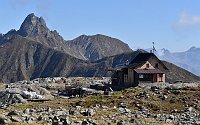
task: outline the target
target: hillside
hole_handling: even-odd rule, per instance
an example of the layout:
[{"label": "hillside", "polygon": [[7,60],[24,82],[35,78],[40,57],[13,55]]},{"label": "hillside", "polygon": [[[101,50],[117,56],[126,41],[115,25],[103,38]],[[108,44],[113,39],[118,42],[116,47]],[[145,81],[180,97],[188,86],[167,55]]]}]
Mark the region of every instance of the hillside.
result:
[{"label": "hillside", "polygon": [[1,46],[4,46],[0,48],[0,67],[1,71],[0,78],[2,82],[12,82],[26,79],[27,80],[39,77],[43,77],[64,76],[68,76],[76,64],[85,62],[81,60],[66,54],[59,51],[54,50],[32,40],[19,36],[15,36],[6,43]]},{"label": "hillside", "polygon": [[99,34],[91,36],[83,35],[82,35],[78,37],[73,40],[69,41],[66,41],[77,46],[77,50],[81,52],[79,53],[82,53],[86,59],[93,62],[103,58],[106,57],[122,54],[123,53],[132,52],[128,45],[121,41],[117,39],[107,36]]},{"label": "hillside", "polygon": [[193,82],[200,81],[200,77],[195,75],[195,74],[192,73],[186,70],[171,63],[164,61],[163,62],[167,67],[167,68],[170,70],[166,72],[166,77],[167,75],[166,80],[169,82],[181,81],[186,82]]}]

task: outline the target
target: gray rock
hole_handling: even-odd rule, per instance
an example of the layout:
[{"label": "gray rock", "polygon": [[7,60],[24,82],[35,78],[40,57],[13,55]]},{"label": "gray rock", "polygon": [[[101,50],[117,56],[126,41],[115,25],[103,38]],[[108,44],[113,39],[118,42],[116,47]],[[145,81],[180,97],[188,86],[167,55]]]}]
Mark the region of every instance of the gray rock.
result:
[{"label": "gray rock", "polygon": [[57,116],[65,115],[67,113],[63,111],[56,111],[55,114]]},{"label": "gray rock", "polygon": [[124,103],[120,103],[119,107],[126,108],[127,108],[126,104]]},{"label": "gray rock", "polygon": [[16,99],[15,103],[27,103],[27,101],[19,94],[15,94],[14,97],[14,99]]},{"label": "gray rock", "polygon": [[81,125],[89,125],[90,123],[86,120],[84,120]]},{"label": "gray rock", "polygon": [[82,115],[87,116],[91,116],[95,115],[95,110],[90,108],[88,109],[82,110],[81,113]]},{"label": "gray rock", "polygon": [[45,117],[41,116],[40,116],[36,119],[39,121],[43,121],[44,119],[43,118]]},{"label": "gray rock", "polygon": [[66,118],[61,118],[60,120],[63,124],[64,125],[70,125],[72,123],[69,121],[69,117],[64,117]]},{"label": "gray rock", "polygon": [[87,114],[87,116],[91,116],[95,115],[95,110],[91,108],[90,108],[86,110]]},{"label": "gray rock", "polygon": [[127,108],[125,108],[125,113],[129,113],[130,115],[131,111],[131,110]]},{"label": "gray rock", "polygon": [[16,110],[10,112],[6,115],[8,116],[19,115],[22,113]]},{"label": "gray rock", "polygon": [[144,112],[148,112],[149,111],[146,107],[142,106],[140,106],[138,107],[140,111]]},{"label": "gray rock", "polygon": [[24,110],[23,113],[25,114],[29,114],[30,113],[30,109],[28,108]]},{"label": "gray rock", "polygon": [[18,88],[11,88],[13,89],[7,88],[6,91],[6,93],[13,94],[21,94],[21,90]]},{"label": "gray rock", "polygon": [[69,111],[70,116],[71,115],[75,115],[75,111],[71,109]]},{"label": "gray rock", "polygon": [[118,109],[120,113],[125,113],[125,109],[121,107],[118,108]]},{"label": "gray rock", "polygon": [[160,95],[159,98],[163,100],[165,100],[169,97],[166,95]]},{"label": "gray rock", "polygon": [[169,115],[169,119],[174,120],[175,118],[175,116],[173,115]]},{"label": "gray rock", "polygon": [[92,119],[87,119],[88,122],[93,125],[97,125],[96,121]]},{"label": "gray rock", "polygon": [[194,111],[193,110],[193,107],[188,107],[187,111],[188,110],[190,112]]},{"label": "gray rock", "polygon": [[5,124],[9,123],[11,121],[5,117],[7,116],[5,116],[0,114],[0,124],[4,125]]},{"label": "gray rock", "polygon": [[131,110],[127,108],[125,108],[119,107],[118,109],[120,113],[125,114],[125,113],[130,114],[131,112]]},{"label": "gray rock", "polygon": [[122,120],[118,122],[117,121],[117,125],[126,125],[128,124],[124,121]]},{"label": "gray rock", "polygon": [[154,92],[159,90],[161,89],[157,86],[151,86],[151,90]]},{"label": "gray rock", "polygon": [[47,112],[51,112],[52,110],[49,106],[46,110]]},{"label": "gray rock", "polygon": [[32,122],[37,120],[37,118],[33,117],[28,117],[30,118],[26,119],[26,122],[31,123],[32,123]]},{"label": "gray rock", "polygon": [[13,122],[22,122],[22,119],[18,116],[11,116],[11,119],[9,119]]},{"label": "gray rock", "polygon": [[58,116],[54,116],[53,120],[59,121],[60,120]]}]

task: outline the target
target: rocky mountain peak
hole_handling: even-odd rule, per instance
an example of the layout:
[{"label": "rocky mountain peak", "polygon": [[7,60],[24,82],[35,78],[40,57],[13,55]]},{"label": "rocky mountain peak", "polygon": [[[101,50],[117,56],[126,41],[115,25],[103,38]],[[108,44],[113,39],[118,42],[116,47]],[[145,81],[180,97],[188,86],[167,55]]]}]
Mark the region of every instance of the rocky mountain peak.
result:
[{"label": "rocky mountain peak", "polygon": [[14,29],[12,29],[5,34],[6,35],[11,34],[9,35],[13,34],[16,34],[17,31]]},{"label": "rocky mountain peak", "polygon": [[10,39],[17,34],[17,31],[14,29],[12,29],[5,34],[0,34],[0,44],[2,44],[6,42],[6,41]]},{"label": "rocky mountain peak", "polygon": [[186,52],[192,52],[198,50],[198,48],[194,46],[193,46]]},{"label": "rocky mountain peak", "polygon": [[171,52],[167,49],[163,48],[161,49],[162,55],[170,54]]},{"label": "rocky mountain peak", "polygon": [[93,62],[103,58],[128,52],[132,52],[132,48],[131,50],[128,45],[120,40],[115,38],[110,37],[105,35],[99,34],[95,34],[97,35],[90,35],[92,36],[86,35],[82,35],[68,42],[73,44],[76,46],[77,46],[79,52],[81,52],[84,57],[90,61]]},{"label": "rocky mountain peak", "polygon": [[32,13],[30,14],[26,17],[19,30],[18,33],[23,36],[33,36],[39,34],[41,34],[46,35],[49,30],[47,27],[45,22],[43,18],[42,17],[38,17],[33,14],[35,13]]}]

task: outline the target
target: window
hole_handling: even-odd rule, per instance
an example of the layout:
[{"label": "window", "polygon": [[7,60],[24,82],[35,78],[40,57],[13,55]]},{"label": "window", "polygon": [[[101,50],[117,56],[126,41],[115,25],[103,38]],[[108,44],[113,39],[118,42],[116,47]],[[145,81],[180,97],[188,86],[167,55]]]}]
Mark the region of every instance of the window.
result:
[{"label": "window", "polygon": [[159,82],[163,82],[163,74],[159,74],[160,80]]},{"label": "window", "polygon": [[156,63],[155,66],[155,68],[158,68],[158,63]]},{"label": "window", "polygon": [[127,83],[128,81],[128,74],[124,74],[124,83]]},{"label": "window", "polygon": [[137,79],[141,82],[152,82],[153,80],[153,75],[151,74],[139,74],[139,79]]},{"label": "window", "polygon": [[143,74],[139,74],[139,78],[141,79],[145,77],[144,76]]},{"label": "window", "polygon": [[146,68],[149,68],[149,64],[146,64]]}]

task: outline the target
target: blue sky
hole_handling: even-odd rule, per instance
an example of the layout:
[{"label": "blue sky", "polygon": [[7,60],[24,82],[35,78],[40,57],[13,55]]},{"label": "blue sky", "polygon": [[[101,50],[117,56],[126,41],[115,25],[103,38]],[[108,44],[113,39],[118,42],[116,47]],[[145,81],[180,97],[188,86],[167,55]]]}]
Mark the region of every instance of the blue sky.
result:
[{"label": "blue sky", "polygon": [[193,46],[200,47],[200,0],[1,0],[0,15],[0,33],[5,33],[11,29],[18,29],[26,16],[31,13],[35,13],[36,16],[42,16],[51,30],[56,30],[67,40],[72,39],[82,34],[91,35],[98,34],[102,34],[117,38],[129,44],[130,47],[134,49],[141,48],[149,48],[152,46],[152,42],[155,42],[155,46],[157,49],[166,48],[172,51],[184,51]]}]

